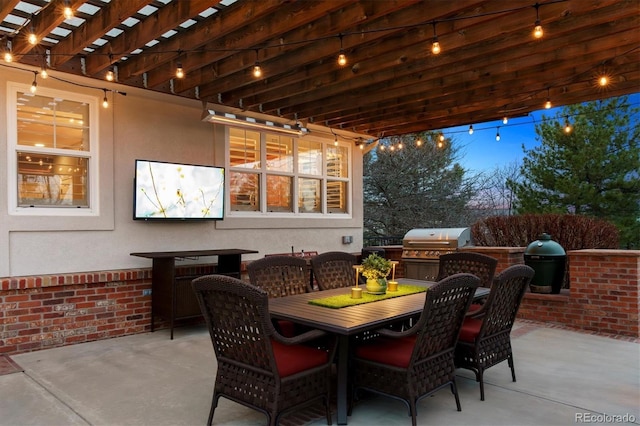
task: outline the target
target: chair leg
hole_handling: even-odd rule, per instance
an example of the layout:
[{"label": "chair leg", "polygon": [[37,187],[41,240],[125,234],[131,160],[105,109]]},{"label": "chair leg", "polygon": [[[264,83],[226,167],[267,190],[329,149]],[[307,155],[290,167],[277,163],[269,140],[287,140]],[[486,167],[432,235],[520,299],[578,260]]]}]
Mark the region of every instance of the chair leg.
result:
[{"label": "chair leg", "polygon": [[511,370],[512,377],[512,381],[515,382],[516,382],[516,378],[514,365],[513,356],[511,353],[508,357],[508,364]]},{"label": "chair leg", "polygon": [[450,387],[453,394],[455,398],[456,403],[457,411],[461,411],[461,406],[459,396],[457,389],[457,384],[456,386],[455,378],[453,378],[450,384]]},{"label": "chair leg", "polygon": [[484,389],[483,374],[483,370],[479,370],[477,375],[477,379],[478,379],[480,385],[481,401],[483,401],[485,400],[484,395]]},{"label": "chair leg", "polygon": [[412,418],[412,426],[416,426],[417,424],[417,413],[415,397],[414,399],[413,396],[409,402],[410,414]]},{"label": "chair leg", "polygon": [[327,425],[332,425],[332,415],[330,405],[330,401],[328,397],[326,397],[322,399],[324,399],[326,416],[327,421]]},{"label": "chair leg", "polygon": [[218,396],[214,390],[214,396],[213,394],[212,402],[208,419],[207,425],[211,426],[212,424],[213,419],[215,410],[217,406],[218,398],[219,400],[219,394]]}]

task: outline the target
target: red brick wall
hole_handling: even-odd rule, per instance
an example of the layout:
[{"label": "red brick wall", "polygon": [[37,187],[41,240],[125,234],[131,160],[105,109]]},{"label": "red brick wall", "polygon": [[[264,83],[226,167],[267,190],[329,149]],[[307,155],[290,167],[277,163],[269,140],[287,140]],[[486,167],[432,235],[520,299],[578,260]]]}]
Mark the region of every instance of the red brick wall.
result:
[{"label": "red brick wall", "polygon": [[151,296],[143,296],[143,290],[151,288],[151,272],[147,270],[125,270],[121,271],[17,278],[2,278],[0,290],[0,353],[18,353],[143,332],[149,329],[150,317]]},{"label": "red brick wall", "polygon": [[[0,354],[12,354],[150,331],[151,296],[143,296],[143,290],[151,289],[151,269],[137,269],[45,276],[0,278]],[[602,250],[581,250],[567,252],[571,289],[563,289],[560,294],[526,294],[518,314],[518,318],[546,322],[589,331],[636,337],[640,337],[638,312],[640,308],[640,251]],[[512,264],[523,263],[524,248],[507,248],[478,247],[464,249],[477,251],[499,258],[498,273]],[[178,268],[178,273],[190,275],[212,273],[213,264]],[[390,257],[397,257],[397,253],[391,249]],[[165,325],[156,321],[159,328]]]},{"label": "red brick wall", "polygon": [[[518,318],[551,323],[588,331],[636,337],[640,337],[640,326],[638,313],[640,308],[640,250],[608,250],[590,249],[571,251],[567,253],[568,264],[569,288],[561,290],[560,294],[549,294],[527,293],[524,298],[518,314]],[[499,259],[497,270],[499,272],[514,263],[524,263],[523,257],[524,249],[489,247],[466,248],[490,255]]]}]

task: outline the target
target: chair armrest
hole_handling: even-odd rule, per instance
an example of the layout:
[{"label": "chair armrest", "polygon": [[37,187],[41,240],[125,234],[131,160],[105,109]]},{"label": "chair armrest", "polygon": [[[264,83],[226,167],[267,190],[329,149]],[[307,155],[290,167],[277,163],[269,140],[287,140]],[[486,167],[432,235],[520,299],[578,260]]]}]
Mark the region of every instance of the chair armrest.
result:
[{"label": "chair armrest", "polygon": [[374,331],[381,336],[392,338],[396,338],[407,337],[415,334],[419,329],[415,326],[403,331],[396,331],[385,328],[376,330]]},{"label": "chair armrest", "polygon": [[274,340],[275,340],[286,345],[291,345],[300,344],[312,340],[314,340],[327,335],[327,333],[323,331],[319,330],[311,330],[296,336],[292,337],[287,337],[283,336],[276,331],[273,335]]}]

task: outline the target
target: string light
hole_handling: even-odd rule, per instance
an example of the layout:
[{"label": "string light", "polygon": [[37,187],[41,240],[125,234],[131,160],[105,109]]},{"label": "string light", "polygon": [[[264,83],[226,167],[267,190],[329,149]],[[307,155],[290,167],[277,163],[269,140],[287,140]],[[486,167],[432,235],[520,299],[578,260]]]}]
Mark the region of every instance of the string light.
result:
[{"label": "string light", "polygon": [[4,54],[4,58],[5,62],[11,62],[13,61],[13,57],[11,49],[11,41],[7,41],[7,45],[6,50]]},{"label": "string light", "polygon": [[43,65],[41,69],[40,74],[41,78],[46,79],[48,77],[48,73],[46,67],[46,65]]},{"label": "string light", "polygon": [[176,74],[176,78],[180,79],[184,78],[185,74],[181,62],[179,62],[178,61],[175,76]]},{"label": "string light", "polygon": [[441,51],[440,43],[439,43],[437,34],[436,33],[436,24],[434,21],[433,26],[433,30],[434,34],[433,39],[432,46],[431,50],[434,55],[438,55]]},{"label": "string light", "polygon": [[258,78],[262,76],[262,71],[259,60],[258,61],[259,56],[258,53],[258,49],[255,50],[256,56],[256,60],[253,69],[253,76],[256,78]]},{"label": "string light", "polygon": [[416,141],[416,146],[418,146],[418,147],[422,145],[422,141],[419,137]]},{"label": "string light", "polygon": [[608,85],[609,84],[609,80],[608,76],[603,74],[603,75],[600,76],[598,80],[598,84],[602,87],[604,87]]},{"label": "string light", "polygon": [[344,67],[347,63],[347,59],[343,49],[343,35],[341,34],[339,35],[340,41],[340,49],[338,57],[337,62],[339,66]]},{"label": "string light", "polygon": [[[115,80],[114,68],[112,66],[107,72],[105,77],[107,81],[109,81],[111,82]],[[183,76],[184,78],[184,73]],[[181,78],[180,76],[179,78]]]},{"label": "string light", "polygon": [[505,126],[508,122],[508,117],[506,116],[504,116],[502,121],[504,125],[505,123]]},{"label": "string light", "polygon": [[536,10],[536,20],[535,22],[533,34],[536,39],[538,39],[542,38],[544,33],[541,24],[539,17],[539,10],[540,4],[536,3],[534,6]]},{"label": "string light", "polygon": [[102,104],[103,108],[108,108],[109,104],[107,97],[107,90],[105,89],[103,89],[104,93],[104,96]]},{"label": "string light", "polygon": [[500,141],[501,137],[499,131],[499,125],[497,128],[496,138],[495,136],[496,141]]},{"label": "string light", "polygon": [[444,134],[442,133],[440,133],[439,137],[439,141],[442,142],[444,142],[445,138]]},{"label": "string light", "polygon": [[37,77],[38,73],[36,72],[34,72],[34,79],[31,85],[30,90],[31,93],[35,93],[37,90]]},{"label": "string light", "polygon": [[470,136],[471,135],[472,135],[474,131],[473,126],[474,125],[470,125],[469,128],[468,132]]},{"label": "string light", "polygon": [[565,116],[565,124],[564,129],[565,133],[570,134],[572,130],[572,128],[568,119],[568,115],[566,118]]},{"label": "string light", "polygon": [[66,20],[71,19],[74,17],[74,13],[73,10],[68,3],[68,1],[65,1],[65,5],[63,11],[63,15]]},{"label": "string light", "polygon": [[550,109],[552,106],[552,104],[550,100],[549,88],[547,89],[548,93],[547,98],[544,107],[546,109]]}]

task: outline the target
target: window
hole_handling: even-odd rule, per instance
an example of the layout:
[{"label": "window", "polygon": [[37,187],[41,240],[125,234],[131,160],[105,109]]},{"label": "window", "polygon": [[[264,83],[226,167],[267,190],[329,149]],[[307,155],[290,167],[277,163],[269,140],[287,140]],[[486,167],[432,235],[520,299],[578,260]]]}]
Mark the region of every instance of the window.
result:
[{"label": "window", "polygon": [[42,89],[35,93],[30,92],[28,86],[10,84],[8,128],[10,177],[10,206],[13,213],[42,214],[93,214],[97,203],[97,186],[94,178],[97,152],[94,134],[96,125],[96,98]]},{"label": "window", "polygon": [[264,133],[232,127],[228,129],[228,152],[230,208],[231,214],[238,212],[305,214],[349,213],[348,204],[350,181],[349,175],[350,151],[348,146],[334,146],[332,141],[325,142],[269,133]]}]

